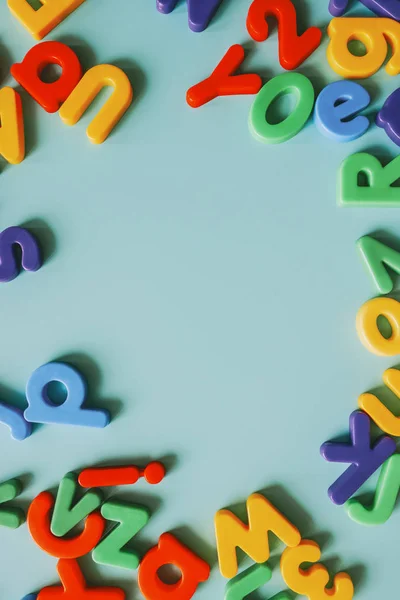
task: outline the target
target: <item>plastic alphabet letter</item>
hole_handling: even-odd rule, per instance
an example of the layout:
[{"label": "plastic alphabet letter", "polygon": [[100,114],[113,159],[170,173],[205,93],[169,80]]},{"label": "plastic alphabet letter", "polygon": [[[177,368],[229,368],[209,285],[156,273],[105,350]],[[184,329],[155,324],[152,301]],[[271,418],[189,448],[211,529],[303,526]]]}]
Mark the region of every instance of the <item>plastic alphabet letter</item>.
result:
[{"label": "plastic alphabet letter", "polygon": [[114,87],[112,94],[89,125],[86,132],[89,139],[92,143],[97,144],[103,143],[112,130],[122,117],[132,102],[133,92],[129,79],[123,71],[115,66],[102,64],[88,70],[66,100],[59,111],[60,117],[64,123],[71,126],[76,124],[94,99],[105,86]]},{"label": "plastic alphabet letter", "polygon": [[38,271],[42,265],[41,255],[38,243],[34,236],[27,230],[20,227],[13,226],[6,229],[0,233],[0,282],[10,282],[18,276],[19,270],[14,253],[14,246],[19,245],[22,251],[21,265],[24,271]]},{"label": "plastic alphabet letter", "polygon": [[288,546],[295,546],[301,541],[300,531],[274,507],[263,495],[255,493],[249,496],[247,500],[248,525],[246,525],[230,511],[225,509],[218,511],[215,516],[215,528],[220,571],[223,577],[230,579],[237,574],[238,568],[236,549],[238,546],[257,563],[263,563],[268,560],[270,553],[268,537],[268,532],[271,531]]},{"label": "plastic alphabet letter", "polygon": [[[314,102],[314,91],[311,81],[305,76],[297,72],[295,73],[286,73],[276,76],[265,84],[257,95],[250,110],[249,119],[249,128],[252,134],[258,141],[270,144],[282,143],[290,139],[299,133],[307,121],[311,113]],[[296,98],[296,106],[290,115],[278,124],[270,124],[266,119],[266,113],[271,103],[279,96],[284,93],[293,93]]]},{"label": "plastic alphabet letter", "polygon": [[150,513],[145,507],[137,505],[129,504],[123,502],[111,500],[102,505],[101,512],[102,516],[108,520],[115,521],[119,523],[100,543],[94,550],[92,555],[95,562],[99,564],[108,565],[129,569],[135,569],[139,566],[140,558],[137,553],[123,548],[148,522],[150,517]]},{"label": "plastic alphabet letter", "polygon": [[[26,386],[26,396],[29,405],[24,414],[26,421],[39,423],[60,424],[103,428],[109,424],[110,418],[108,411],[82,408],[86,394],[86,384],[83,376],[71,366],[63,363],[53,362],[39,367],[30,377]],[[63,404],[59,405],[53,403],[48,396],[47,389],[48,384],[53,381],[61,382],[67,388],[67,397]]]},{"label": "plastic alphabet letter", "polygon": [[[333,18],[327,29],[330,40],[327,50],[327,59],[332,69],[342,77],[353,79],[370,77],[380,69],[386,58],[389,42],[393,54],[387,63],[385,69],[388,74],[393,76],[400,73],[400,24],[390,18]],[[351,53],[348,47],[348,42],[355,39],[360,41],[366,46],[366,53],[360,57]]]},{"label": "plastic alphabet letter", "polygon": [[70,14],[82,4],[85,0],[41,0],[42,6],[36,11],[27,0],[7,0],[8,6],[13,15],[30,33],[36,40],[40,40],[44,37]]},{"label": "plastic alphabet letter", "polygon": [[322,36],[322,31],[316,27],[311,27],[298,37],[297,32],[297,19],[295,7],[290,0],[254,0],[250,6],[246,22],[249,35],[257,42],[265,41],[268,37],[269,33],[267,18],[273,16],[277,19],[278,23],[279,55],[279,61],[282,67],[288,70],[292,70],[297,68],[317,49],[321,42]]},{"label": "plastic alphabet letter", "polygon": [[19,164],[24,160],[25,154],[25,147],[24,124],[21,98],[18,92],[12,88],[5,87],[0,90],[0,153],[6,161],[12,164]]},{"label": "plastic alphabet letter", "polygon": [[51,524],[51,532],[58,537],[62,537],[71,531],[76,525],[90,514],[100,507],[103,497],[99,490],[93,490],[86,492],[82,498],[73,505],[75,495],[79,487],[77,483],[77,479],[75,473],[67,473],[59,484]]},{"label": "plastic alphabet letter", "polygon": [[333,580],[333,586],[330,590],[326,588],[329,582],[330,577],[326,568],[322,564],[315,565],[308,569],[304,570],[300,568],[301,564],[306,562],[311,563],[318,562],[321,557],[321,551],[319,546],[316,542],[304,539],[297,547],[285,549],[281,557],[281,570],[283,578],[287,586],[297,594],[303,595],[309,598],[309,600],[352,600],[354,593],[354,587],[350,576],[344,572],[338,573]]},{"label": "plastic alphabet letter", "polygon": [[[38,43],[30,49],[21,63],[14,64],[11,68],[11,74],[26,91],[49,113],[57,112],[62,104],[76,87],[82,76],[82,69],[78,58],[74,51],[65,44],[54,41]],[[51,64],[58,64],[62,70],[60,77],[52,83],[45,83],[40,77],[44,68]]]},{"label": "plastic alphabet letter", "polygon": [[90,552],[99,542],[103,534],[105,526],[105,522],[101,515],[97,513],[93,513],[89,515],[85,523],[82,533],[72,538],[64,539],[56,537],[51,533],[50,526],[50,518],[51,512],[54,506],[54,500],[52,496],[49,492],[41,492],[32,502],[28,510],[27,521],[28,528],[31,535],[36,544],[45,552],[58,558],[74,558],[82,556]]},{"label": "plastic alphabet letter", "polygon": [[[400,303],[394,299],[386,297],[378,297],[370,300],[363,304],[359,309],[356,318],[356,327],[359,338],[362,344],[371,352],[377,355],[386,356],[393,356],[400,353]],[[384,336],[379,329],[377,320],[379,316],[385,317],[391,328],[391,333],[389,337]]]},{"label": "plastic alphabet letter", "polygon": [[[352,141],[360,137],[365,133],[369,126],[369,121],[367,117],[359,115],[351,119],[356,113],[366,108],[370,102],[370,95],[361,85],[355,82],[346,80],[330,83],[322,90],[317,98],[315,105],[315,123],[320,133],[333,140],[339,142],[345,142]],[[337,105],[339,100],[343,101]]]},{"label": "plastic alphabet letter", "polygon": [[10,406],[0,401],[0,422],[8,426],[14,440],[22,441],[31,435],[32,431],[32,427],[31,423],[27,422],[24,417],[23,411],[15,407]]},{"label": "plastic alphabet letter", "polygon": [[87,587],[85,579],[80,569],[77,561],[73,559],[60,559],[57,564],[57,569],[62,585],[63,586],[51,586],[43,588],[38,595],[38,600],[125,600],[125,594],[122,589],[114,587]]},{"label": "plastic alphabet letter", "polygon": [[[242,600],[270,581],[272,575],[272,571],[266,563],[253,565],[240,573],[227,583],[226,588],[225,600]],[[284,592],[280,592],[269,600],[291,600],[291,596]]]},{"label": "plastic alphabet letter", "polygon": [[398,107],[400,100],[400,88],[398,88],[387,98],[383,106],[378,113],[376,117],[376,123],[378,127],[383,128],[389,138],[398,146],[400,146],[400,119],[398,115]]},{"label": "plastic alphabet letter", "polygon": [[328,494],[333,503],[340,505],[344,504],[396,450],[396,443],[392,438],[383,437],[371,448],[370,432],[371,422],[368,416],[361,411],[354,411],[350,416],[350,422],[351,444],[325,442],[321,447],[321,454],[325,460],[330,462],[351,463],[344,473],[329,487]]},{"label": "plastic alphabet letter", "polygon": [[[378,426],[384,433],[397,437],[400,437],[400,417],[396,417],[374,394],[368,393],[360,394],[358,401],[359,406]],[[391,367],[383,372],[383,380],[385,384],[400,401],[400,371]]]},{"label": "plastic alphabet letter", "polygon": [[[378,16],[383,17],[387,17],[395,20],[396,21],[400,21],[400,5],[399,0],[360,0],[363,4]],[[348,0],[330,0],[329,7],[329,12],[336,17],[342,16],[346,12],[348,4]]]},{"label": "plastic alphabet letter", "polygon": [[[149,550],[140,563],[138,575],[138,585],[143,596],[148,600],[190,600],[196,592],[198,585],[208,579],[210,572],[210,566],[180,542],[173,534],[165,533],[160,536],[158,545]],[[174,564],[182,573],[180,580],[174,584],[166,584],[158,577],[158,570],[165,564]]]},{"label": "plastic alphabet letter", "polygon": [[382,467],[377,485],[375,497],[371,507],[367,507],[362,504],[358,498],[351,499],[347,502],[345,507],[350,518],[359,524],[371,526],[384,524],[390,517],[394,510],[400,487],[400,454],[395,454],[388,459]]},{"label": "plastic alphabet letter", "polygon": [[[205,30],[212,19],[222,1],[223,0],[187,0],[189,28],[195,32],[201,32]],[[171,13],[174,9],[178,2],[178,0],[157,0],[157,10],[162,13],[167,14]]]},{"label": "plastic alphabet letter", "polygon": [[[346,206],[395,207],[400,206],[400,187],[390,187],[400,176],[400,156],[396,157],[384,167],[383,167],[378,159],[367,153],[357,153],[347,157],[342,163],[338,172],[337,197],[339,205]],[[368,182],[368,186],[360,186],[358,183],[358,177],[362,173],[366,175]]]},{"label": "plastic alphabet letter", "polygon": [[357,242],[357,246],[361,256],[368,270],[377,289],[380,294],[388,294],[393,290],[394,284],[385,266],[394,271],[396,274],[400,275],[400,252],[367,235],[360,238]]},{"label": "plastic alphabet letter", "polygon": [[245,57],[245,53],[244,49],[241,45],[237,44],[230,47],[210,76],[206,79],[191,87],[187,92],[186,98],[189,105],[193,108],[197,108],[214,99],[219,96],[249,94],[257,94],[263,84],[260,76],[256,74],[247,74],[235,75],[233,74],[241,65]]},{"label": "plastic alphabet letter", "polygon": [[[4,526],[13,529],[18,528],[25,520],[25,514],[21,508],[6,507],[0,506],[0,526]],[[15,499],[22,491],[22,487],[21,482],[17,479],[11,479],[0,484],[0,505]]]}]

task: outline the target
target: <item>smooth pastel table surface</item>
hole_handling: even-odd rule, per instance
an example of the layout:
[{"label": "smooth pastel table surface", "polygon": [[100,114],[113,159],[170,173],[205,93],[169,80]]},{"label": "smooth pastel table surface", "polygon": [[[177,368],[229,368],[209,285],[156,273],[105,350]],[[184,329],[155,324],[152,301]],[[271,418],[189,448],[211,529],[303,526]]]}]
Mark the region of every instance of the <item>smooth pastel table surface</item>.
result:
[{"label": "smooth pastel table surface", "polygon": [[[210,27],[201,35],[189,31],[184,2],[170,16],[157,13],[154,2],[113,2],[89,0],[46,38],[67,42],[76,50],[86,68],[105,61],[123,67],[131,79],[137,98],[119,126],[103,146],[93,147],[86,137],[87,116],[75,127],[65,127],[57,114],[48,115],[23,94],[28,156],[20,166],[1,165],[0,228],[26,224],[38,237],[45,249],[45,264],[38,273],[24,273],[11,283],[1,285],[0,400],[23,404],[25,383],[34,369],[51,360],[68,360],[89,378],[89,404],[109,408],[115,417],[105,431],[41,425],[25,442],[14,442],[5,427],[0,427],[1,481],[24,474],[25,491],[20,502],[24,507],[41,490],[54,488],[65,473],[98,463],[165,458],[171,472],[160,486],[152,487],[142,481],[121,493],[121,498],[149,505],[154,515],[132,546],[145,550],[165,531],[174,531],[213,565],[211,580],[197,593],[199,600],[223,598],[225,584],[216,565],[213,515],[221,507],[242,504],[250,493],[268,489],[268,495],[306,535],[322,543],[325,562],[334,569],[348,568],[356,583],[356,597],[373,600],[397,594],[400,511],[396,511],[386,525],[370,529],[358,525],[328,499],[327,488],[342,471],[342,466],[325,463],[318,452],[321,442],[348,431],[348,416],[357,406],[357,395],[381,385],[382,372],[399,361],[370,355],[356,337],[355,318],[358,307],[375,293],[354,246],[359,236],[379,230],[400,237],[400,212],[395,209],[341,209],[336,206],[335,190],[338,165],[348,154],[364,150],[392,159],[398,150],[380,129],[373,125],[364,137],[348,144],[337,144],[320,135],[311,120],[296,138],[279,146],[265,146],[252,138],[247,127],[252,97],[221,98],[195,111],[185,103],[186,89],[209,74],[232,43],[243,43],[250,52],[243,69],[256,69],[265,80],[279,73],[276,27],[264,44],[251,43],[244,24],[250,0],[225,0]],[[0,595],[9,600],[19,600],[26,594],[58,581],[54,560],[37,549],[24,526],[16,531],[1,529]],[[20,61],[34,41],[10,14],[4,1],[0,8],[0,72],[3,85],[14,84],[8,74],[11,63]],[[93,583],[123,583],[130,599],[139,598],[135,573],[96,566],[88,556],[80,564]],[[325,33],[322,46],[298,70],[311,78],[317,92],[327,83],[338,79],[324,58],[328,40]],[[372,118],[399,81],[382,71],[364,83],[374,101],[367,113]],[[300,26],[329,24],[328,2],[298,2]],[[267,598],[285,587],[273,558],[274,575],[265,592]],[[356,5],[351,14],[371,14]]]}]

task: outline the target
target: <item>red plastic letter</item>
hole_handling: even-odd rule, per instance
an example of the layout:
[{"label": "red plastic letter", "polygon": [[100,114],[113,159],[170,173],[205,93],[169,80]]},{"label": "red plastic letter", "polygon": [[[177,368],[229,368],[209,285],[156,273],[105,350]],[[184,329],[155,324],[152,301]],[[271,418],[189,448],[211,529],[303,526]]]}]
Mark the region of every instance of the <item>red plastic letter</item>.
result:
[{"label": "red plastic letter", "polygon": [[76,560],[70,559],[60,559],[57,564],[57,569],[62,585],[63,586],[51,586],[43,588],[38,595],[38,600],[124,600],[125,594],[122,589],[114,587],[96,587],[88,588],[84,577]]},{"label": "red plastic letter", "polygon": [[320,44],[322,36],[322,31],[316,27],[311,27],[305,31],[301,36],[297,36],[297,19],[295,7],[290,0],[254,0],[250,6],[247,18],[247,29],[249,34],[255,41],[260,42],[265,41],[269,34],[266,17],[273,16],[278,20],[279,60],[281,66],[287,70],[291,70],[295,69],[305,61],[316,49]]},{"label": "red plastic letter", "polygon": [[[195,593],[199,584],[208,579],[210,571],[209,565],[176,539],[172,534],[165,533],[160,536],[158,545],[149,550],[140,564],[138,576],[138,584],[142,594],[148,600],[190,600]],[[173,584],[167,584],[161,581],[157,572],[160,567],[171,563],[181,570],[182,574],[180,580]]]},{"label": "red plastic letter", "polygon": [[88,516],[85,523],[83,532],[74,538],[69,538],[65,539],[54,536],[50,530],[50,517],[54,504],[53,496],[48,492],[42,492],[33,500],[28,510],[27,519],[27,523],[30,534],[36,543],[41,549],[49,554],[58,558],[73,558],[83,556],[92,550],[99,542],[103,534],[105,526],[105,521],[99,513],[93,513]]},{"label": "red plastic letter", "polygon": [[[11,68],[11,74],[44,109],[50,113],[57,112],[62,104],[67,99],[82,77],[82,69],[78,58],[71,48],[60,42],[51,41],[39,43],[30,49],[21,63],[14,64]],[[63,69],[60,76],[55,82],[47,83],[41,80],[40,76],[44,68],[51,64],[57,64]]]},{"label": "red plastic letter", "polygon": [[258,93],[262,85],[262,81],[260,76],[256,74],[246,74],[233,76],[233,74],[243,62],[245,55],[245,51],[241,45],[237,44],[230,47],[220,62],[209,77],[192,87],[187,92],[187,102],[192,108],[197,108],[219,96],[246,94],[254,94]]}]

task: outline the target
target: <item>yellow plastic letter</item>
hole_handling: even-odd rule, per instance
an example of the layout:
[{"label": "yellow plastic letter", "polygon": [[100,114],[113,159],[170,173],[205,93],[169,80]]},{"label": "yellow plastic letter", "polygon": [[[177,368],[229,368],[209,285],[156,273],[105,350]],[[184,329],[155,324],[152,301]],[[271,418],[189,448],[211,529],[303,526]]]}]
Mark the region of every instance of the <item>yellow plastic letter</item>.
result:
[{"label": "yellow plastic letter", "polygon": [[334,578],[332,589],[326,589],[326,586],[329,582],[329,574],[326,568],[322,565],[317,565],[305,570],[301,569],[300,565],[305,562],[314,563],[319,561],[321,556],[321,550],[317,543],[310,540],[302,540],[298,547],[285,549],[281,557],[281,573],[286,584],[290,589],[298,594],[306,596],[311,600],[350,600],[353,598],[354,588],[351,578],[347,573],[343,572],[338,573]]},{"label": "yellow plastic letter", "polygon": [[[358,402],[360,408],[369,415],[372,420],[376,423],[381,430],[388,434],[396,437],[400,437],[400,417],[396,417],[374,394],[369,393],[365,393],[360,395]],[[390,368],[383,373],[383,380],[386,386],[400,399],[400,371],[396,369]]]},{"label": "yellow plastic letter", "polygon": [[[359,338],[365,347],[371,352],[378,355],[392,356],[400,353],[400,303],[392,298],[384,297],[379,297],[370,300],[360,307],[356,319],[356,326]],[[384,316],[390,324],[391,330],[391,335],[387,338],[382,335],[378,327],[377,322],[378,316]]]},{"label": "yellow plastic letter", "polygon": [[84,0],[40,0],[42,5],[37,11],[29,4],[27,0],[7,0],[9,9],[13,15],[31,34],[37,40],[41,40],[70,14],[84,2]]},{"label": "yellow plastic letter", "polygon": [[[328,27],[328,33],[330,40],[327,50],[327,59],[332,69],[344,78],[367,78],[374,74],[383,64],[386,58],[389,42],[393,53],[385,68],[389,75],[397,75],[400,71],[400,23],[388,18],[378,18],[333,18]],[[358,40],[366,46],[366,54],[362,56],[357,56],[351,53],[348,47],[348,43],[353,40]]]},{"label": "yellow plastic letter", "polygon": [[237,574],[238,568],[236,549],[238,546],[257,563],[263,563],[268,560],[270,553],[268,538],[268,531],[271,531],[288,546],[295,546],[302,540],[298,529],[287,519],[265,498],[260,494],[252,494],[247,501],[248,525],[245,524],[229,510],[219,510],[215,516],[215,530],[220,571],[223,576],[230,579]]},{"label": "yellow plastic letter", "polygon": [[10,164],[17,164],[23,161],[25,154],[25,145],[23,116],[21,99],[19,94],[13,89],[9,87],[5,87],[0,90],[0,153]]},{"label": "yellow plastic letter", "polygon": [[87,71],[59,110],[59,114],[63,122],[69,125],[75,125],[79,120],[90,104],[104,86],[110,86],[115,89],[99,112],[89,125],[86,131],[91,143],[100,144],[104,141],[131,104],[133,96],[133,92],[129,79],[123,71],[115,66],[105,64],[96,66]]}]

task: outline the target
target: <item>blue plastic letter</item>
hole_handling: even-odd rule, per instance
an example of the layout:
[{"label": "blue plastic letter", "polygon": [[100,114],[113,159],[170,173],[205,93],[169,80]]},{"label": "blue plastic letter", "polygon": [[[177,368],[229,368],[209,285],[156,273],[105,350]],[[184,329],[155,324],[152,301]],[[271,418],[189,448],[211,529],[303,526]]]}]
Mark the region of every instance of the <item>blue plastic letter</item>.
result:
[{"label": "blue plastic letter", "polygon": [[338,142],[345,142],[354,140],[363,135],[369,127],[369,121],[367,117],[363,116],[356,116],[352,119],[348,120],[351,116],[367,107],[370,102],[370,97],[367,91],[359,84],[355,82],[347,80],[342,80],[327,85],[320,93],[316,101],[314,119],[318,130],[325,136]]},{"label": "blue plastic letter", "polygon": [[8,426],[11,432],[11,436],[16,440],[21,441],[25,439],[31,435],[32,429],[31,424],[26,421],[24,417],[23,411],[19,409],[0,402],[0,422]]},{"label": "blue plastic letter", "polygon": [[[26,390],[26,396],[29,405],[24,414],[26,420],[32,422],[54,424],[64,424],[103,428],[109,424],[110,418],[109,411],[82,409],[86,394],[86,385],[83,376],[68,364],[53,362],[39,367],[31,376],[27,383]],[[59,405],[53,403],[48,396],[47,389],[48,384],[53,381],[61,382],[67,388],[67,396],[63,404]]]}]

